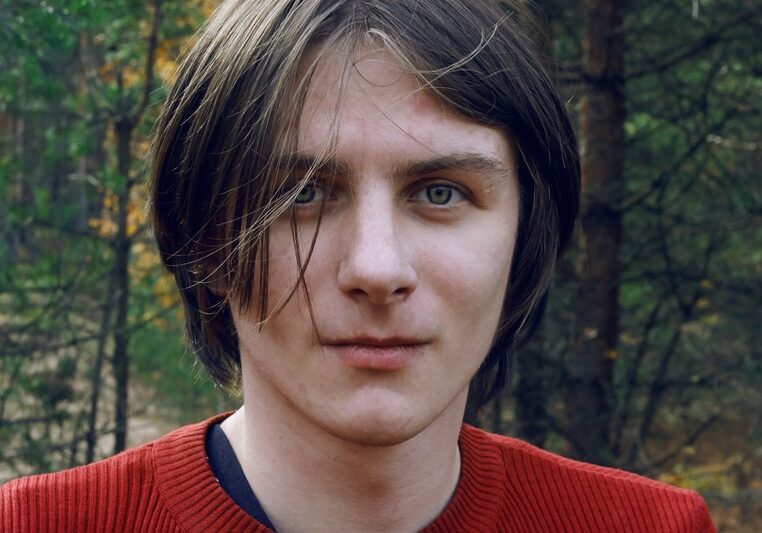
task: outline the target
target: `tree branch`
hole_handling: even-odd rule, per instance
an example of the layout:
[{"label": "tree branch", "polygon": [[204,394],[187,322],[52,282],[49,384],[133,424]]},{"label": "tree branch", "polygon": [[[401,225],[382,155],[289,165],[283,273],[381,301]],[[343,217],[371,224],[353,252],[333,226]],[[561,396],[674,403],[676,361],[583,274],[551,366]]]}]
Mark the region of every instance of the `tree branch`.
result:
[{"label": "tree branch", "polygon": [[657,468],[657,469],[675,458],[685,447],[691,445],[707,430],[717,421],[719,417],[717,414],[714,414],[701,424],[684,440],[671,451],[649,465],[650,468]]},{"label": "tree branch", "polygon": [[760,8],[740,12],[723,23],[715,26],[713,30],[702,37],[695,42],[679,50],[670,52],[666,51],[660,54],[658,58],[650,58],[645,62],[649,63],[647,67],[626,74],[625,79],[629,80],[652,74],[663,72],[690,58],[694,57],[711,48],[720,42],[724,33],[738,25],[753,19],[759,14]]},{"label": "tree branch", "polygon": [[131,113],[129,119],[132,124],[137,124],[148,104],[151,92],[153,88],[154,69],[158,39],[161,24],[162,10],[162,0],[153,0],[153,15],[151,29],[148,40],[148,49],[146,54],[146,58],[144,74],[145,78],[141,99]]}]

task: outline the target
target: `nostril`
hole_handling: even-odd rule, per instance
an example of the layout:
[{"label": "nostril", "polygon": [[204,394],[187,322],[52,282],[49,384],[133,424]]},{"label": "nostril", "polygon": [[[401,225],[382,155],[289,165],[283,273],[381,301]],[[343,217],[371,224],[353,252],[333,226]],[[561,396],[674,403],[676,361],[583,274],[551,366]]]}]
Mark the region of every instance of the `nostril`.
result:
[{"label": "nostril", "polygon": [[346,268],[340,276],[339,286],[347,295],[358,301],[364,301],[376,305],[386,305],[404,300],[414,291],[416,284],[416,277],[412,268],[401,267],[391,272],[370,272]]},{"label": "nostril", "polygon": [[365,198],[365,208],[354,211],[354,219],[347,221],[345,240],[341,243],[346,247],[338,265],[338,286],[347,295],[358,301],[363,301],[375,305],[382,305],[398,302],[413,292],[417,282],[417,275],[408,255],[404,239],[400,239],[392,220],[394,213],[394,205],[370,205],[370,199]]}]

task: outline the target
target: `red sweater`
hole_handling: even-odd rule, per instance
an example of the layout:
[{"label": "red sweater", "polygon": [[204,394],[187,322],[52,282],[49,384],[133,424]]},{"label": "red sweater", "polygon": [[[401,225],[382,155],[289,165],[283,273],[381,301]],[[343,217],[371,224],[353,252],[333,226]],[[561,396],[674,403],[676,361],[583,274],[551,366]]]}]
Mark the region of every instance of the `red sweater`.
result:
[{"label": "red sweater", "polygon": [[[565,459],[511,438],[498,436],[464,425],[459,440],[462,464],[461,477],[452,499],[440,516],[423,531],[430,532],[673,532],[698,533],[715,531],[705,505],[698,494],[621,471],[594,466]],[[207,428],[221,417],[181,428],[153,442],[96,463],[57,473],[18,479],[0,487],[0,532],[120,532],[124,531],[165,532],[269,531],[236,506],[216,481],[206,459],[204,438]]]}]

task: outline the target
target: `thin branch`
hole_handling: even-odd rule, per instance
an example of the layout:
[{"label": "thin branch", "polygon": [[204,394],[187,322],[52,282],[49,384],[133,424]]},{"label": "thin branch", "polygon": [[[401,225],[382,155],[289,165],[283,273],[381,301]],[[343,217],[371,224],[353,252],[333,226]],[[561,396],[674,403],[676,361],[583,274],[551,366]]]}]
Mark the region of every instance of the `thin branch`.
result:
[{"label": "thin branch", "polygon": [[675,159],[668,167],[662,168],[658,175],[652,181],[649,188],[639,194],[633,195],[618,208],[625,212],[630,210],[641,204],[655,192],[662,189],[674,174],[676,170],[708,142],[710,135],[715,134],[720,131],[735,114],[734,110],[731,110],[715,123],[710,125],[702,132],[695,139],[680,156]]},{"label": "thin branch", "polygon": [[639,70],[632,71],[625,76],[626,81],[647,75],[661,73],[673,67],[686,60],[699,55],[719,43],[724,33],[738,25],[754,19],[759,13],[760,9],[756,8],[738,13],[721,24],[715,26],[711,32],[706,34],[690,45],[680,50],[671,52],[666,51],[659,54],[659,58],[652,58],[646,61],[650,64]]},{"label": "thin branch", "polygon": [[658,316],[666,299],[667,294],[663,294],[658,300],[648,317],[641,333],[642,340],[639,345],[634,360],[628,367],[624,385],[625,389],[624,395],[613,430],[614,441],[613,446],[613,450],[619,450],[624,430],[627,425],[631,411],[631,406],[635,391],[638,387],[638,372],[647,352],[651,332],[656,326]]},{"label": "thin branch", "polygon": [[[648,398],[638,433],[638,440],[632,443],[628,457],[628,462],[633,462],[637,453],[638,443],[644,443],[649,432],[656,415],[662,395],[665,389],[666,378],[670,363],[682,335],[682,328],[676,327],[671,339],[660,360],[655,377],[649,388]],[[697,285],[689,301],[684,303],[679,303],[683,316],[683,321],[686,322],[690,320],[695,309],[695,305],[701,295],[701,286]],[[711,262],[712,256],[719,240],[715,237],[711,239],[705,251],[702,267],[701,278],[705,278]],[[669,276],[672,290],[677,291],[677,285],[674,276]],[[666,247],[666,236],[664,252],[669,260],[669,253]],[[667,261],[668,270],[671,270],[671,262]],[[679,295],[675,294],[675,298],[680,302]]]},{"label": "thin branch", "polygon": [[720,418],[717,414],[714,414],[701,424],[685,439],[672,450],[660,458],[650,464],[649,467],[653,469],[657,469],[669,462],[679,455],[684,448],[691,445]]},{"label": "thin branch", "polygon": [[[44,351],[49,353],[83,344],[87,342],[100,339],[100,330],[91,334],[75,337],[68,341],[55,344],[39,344],[35,345],[29,344],[14,346],[15,350],[5,350],[0,353],[0,358],[16,356],[30,356],[40,351]],[[162,315],[175,308],[176,304],[172,304],[172,306],[158,310],[152,314],[123,328],[124,331],[133,332],[139,330],[157,319]]]}]

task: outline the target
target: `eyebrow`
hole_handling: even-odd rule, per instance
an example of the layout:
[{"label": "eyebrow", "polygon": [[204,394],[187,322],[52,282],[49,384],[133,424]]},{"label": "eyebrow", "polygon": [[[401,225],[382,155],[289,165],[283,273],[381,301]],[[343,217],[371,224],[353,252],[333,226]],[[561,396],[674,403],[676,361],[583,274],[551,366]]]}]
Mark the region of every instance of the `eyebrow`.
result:
[{"label": "eyebrow", "polygon": [[[490,157],[480,153],[460,152],[433,157],[428,159],[403,161],[395,165],[389,176],[394,179],[400,179],[408,177],[422,177],[443,172],[469,172],[482,174],[491,179],[506,179],[512,172],[512,168],[502,160]],[[317,174],[337,174],[351,177],[353,173],[351,165],[344,160],[333,157],[321,159],[309,155],[293,154],[280,157],[276,163],[277,168],[287,172],[291,172],[296,170],[303,171],[314,168]]]},{"label": "eyebrow", "polygon": [[478,153],[454,153],[423,160],[402,162],[394,168],[393,173],[395,177],[420,177],[443,172],[471,172],[485,174],[493,178],[505,178],[510,175],[511,169],[504,161]]}]

